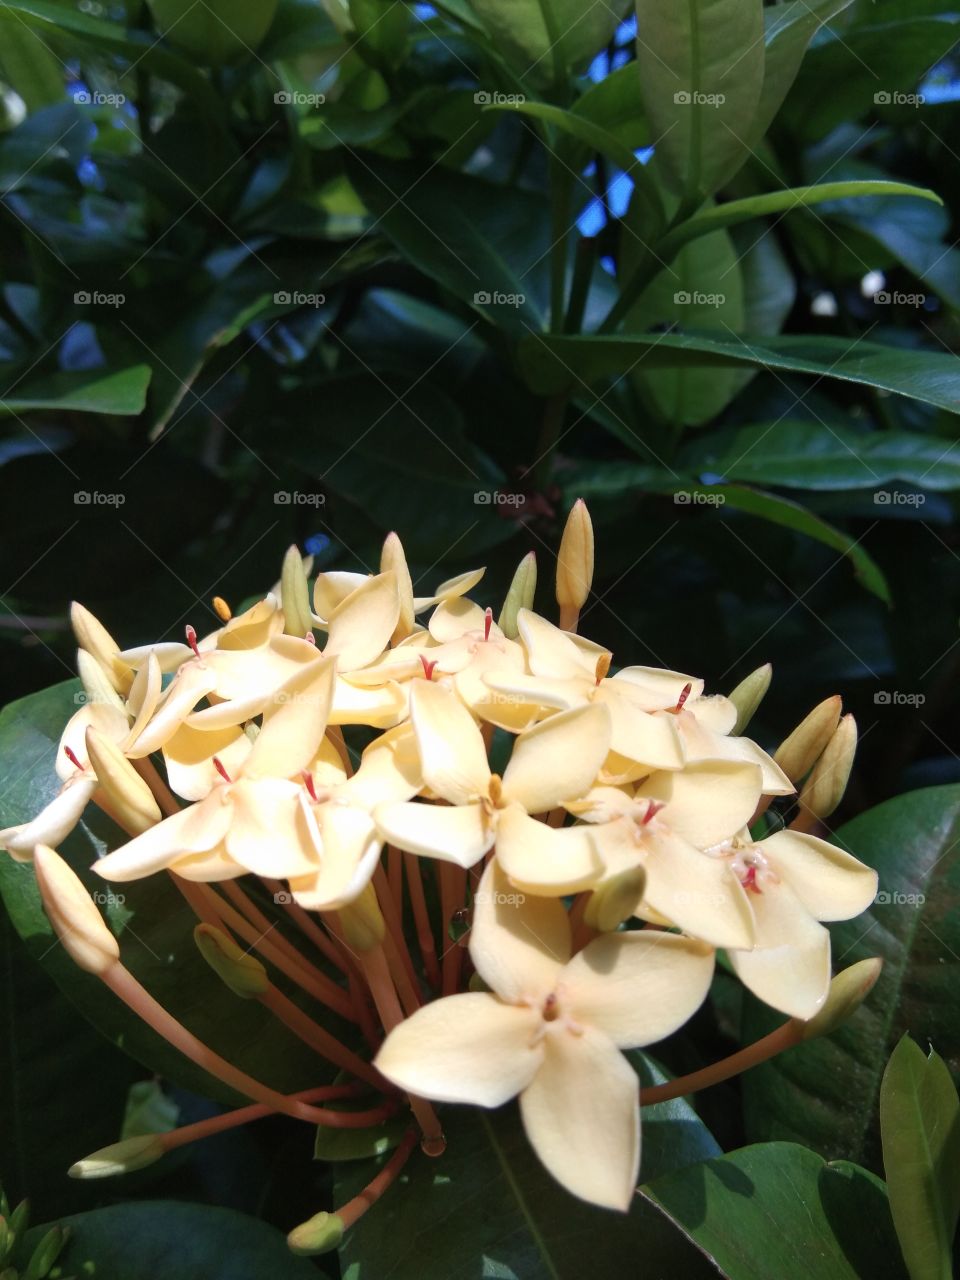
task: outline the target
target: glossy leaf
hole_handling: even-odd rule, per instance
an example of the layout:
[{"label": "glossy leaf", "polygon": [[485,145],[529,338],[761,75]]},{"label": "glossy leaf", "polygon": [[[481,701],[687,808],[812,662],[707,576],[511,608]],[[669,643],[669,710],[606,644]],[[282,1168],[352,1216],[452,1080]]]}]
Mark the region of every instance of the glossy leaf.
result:
[{"label": "glossy leaf", "polygon": [[40,409],[65,410],[123,416],[135,416],[144,410],[151,371],[147,365],[138,365],[114,372],[106,372],[99,370],[76,372],[59,372],[21,382],[15,382],[9,394],[0,393],[0,414],[19,414]]},{"label": "glossy leaf", "polygon": [[518,76],[520,84],[544,84],[558,77],[558,71],[585,67],[593,56],[613,35],[625,5],[615,2],[583,6],[580,0],[468,0],[469,7],[483,25],[488,36]]},{"label": "glossy leaf", "polygon": [[60,62],[43,42],[39,35],[28,28],[14,15],[0,13],[0,77],[16,91],[23,100],[29,111],[62,101],[64,94],[64,69]]},{"label": "glossy leaf", "polygon": [[960,1209],[960,1100],[945,1062],[933,1049],[927,1055],[906,1035],[895,1049],[886,1068],[880,1088],[880,1117],[884,1165],[892,1214],[911,1280],[950,1280],[953,1275],[953,1241]]}]

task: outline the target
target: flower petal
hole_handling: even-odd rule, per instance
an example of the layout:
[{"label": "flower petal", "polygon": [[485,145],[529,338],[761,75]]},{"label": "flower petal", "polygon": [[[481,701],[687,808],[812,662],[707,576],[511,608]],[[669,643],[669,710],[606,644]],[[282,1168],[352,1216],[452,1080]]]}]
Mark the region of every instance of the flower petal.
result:
[{"label": "flower petal", "polygon": [[432,597],[418,597],[414,599],[414,612],[418,614],[429,608],[433,607],[446,599],[462,596],[480,581],[486,570],[482,568],[462,573],[442,582]]},{"label": "flower petal", "polygon": [[569,1192],[597,1205],[626,1211],[633,1199],[639,1168],[640,1146],[639,1096],[638,1078],[624,1057],[604,1034],[587,1026],[580,1035],[571,1034],[559,1021],[548,1026],[542,1066],[520,1097],[520,1110],[527,1136],[544,1166]]},{"label": "flower petal", "polygon": [[499,813],[496,841],[497,854],[502,868],[514,886],[532,893],[547,896],[561,896],[591,887],[602,874],[603,864],[596,851],[588,826],[554,828],[529,816],[519,805],[512,804]]},{"label": "flower petal", "polygon": [[338,604],[328,619],[328,640],[323,652],[325,656],[336,655],[338,659],[338,670],[343,673],[366,666],[378,658],[388,646],[399,616],[400,603],[395,573],[389,572],[371,577]]},{"label": "flower petal", "polygon": [[728,859],[703,853],[673,834],[653,834],[648,843],[649,853],[645,863],[646,879],[643,895],[644,903],[679,926],[687,933],[716,947],[750,948],[754,942],[755,928],[750,899],[732,870]]},{"label": "flower petal", "polygon": [[457,640],[471,632],[477,632],[482,636],[485,630],[486,615],[485,610],[475,603],[461,596],[444,599],[438,606],[431,617],[429,625],[429,635],[438,643],[443,644]]},{"label": "flower petal", "polygon": [[621,696],[614,680],[604,680],[598,688],[596,698],[607,706],[611,716],[611,750],[614,755],[649,769],[682,769],[685,760],[683,745],[673,716],[654,715],[637,706],[627,697]]},{"label": "flower petal", "polygon": [[520,1001],[526,998],[539,1005],[553,989],[560,971],[570,957],[571,939],[568,913],[559,899],[529,896],[515,890],[495,857],[487,866],[473,900],[473,913],[469,947],[471,957],[478,973],[495,992],[506,1000]]},{"label": "flower petal", "polygon": [[589,678],[596,679],[596,658],[591,663],[591,657],[583,652],[571,638],[569,634],[530,610],[520,609],[517,616],[518,630],[524,644],[531,673],[537,676],[564,680]]},{"label": "flower petal", "polygon": [[353,901],[363,890],[373,874],[382,845],[382,840],[371,818],[365,813],[331,801],[317,808],[322,850],[317,868],[308,875],[289,878],[290,887],[299,905],[311,910],[337,910]]},{"label": "flower petal", "polygon": [[224,840],[228,855],[254,874],[280,879],[310,872],[315,866],[315,844],[305,826],[299,800],[303,788],[292,782],[277,778],[249,779],[243,778],[228,789],[233,818]]},{"label": "flower petal", "polygon": [[224,802],[222,787],[217,789],[206,801],[188,807],[169,817],[96,862],[93,869],[108,880],[124,882],[143,878],[169,866],[179,858],[187,855],[205,853],[217,847],[224,837],[232,817],[231,806]]},{"label": "flower petal", "polygon": [[676,706],[686,685],[692,686],[688,697],[698,698],[703,692],[703,680],[670,670],[639,666],[622,668],[612,679],[625,685],[623,693],[639,706],[648,711],[666,710]]},{"label": "flower petal", "polygon": [[416,802],[379,804],[372,815],[385,840],[409,852],[455,863],[463,867],[471,867],[493,846],[497,827],[487,822],[480,803],[452,806]]},{"label": "flower petal", "polygon": [[255,740],[244,770],[246,776],[291,778],[303,771],[316,755],[324,736],[333,695],[335,663],[328,659],[318,659],[297,672],[281,686],[264,708],[262,727]]},{"label": "flower petal", "polygon": [[203,799],[223,780],[213,761],[216,756],[230,777],[238,776],[252,748],[252,742],[238,725],[215,732],[203,732],[183,723],[164,746],[163,752],[169,786],[175,794],[187,800],[196,801]]},{"label": "flower petal", "polygon": [[858,915],[867,908],[877,895],[878,873],[841,849],[812,835],[784,829],[760,842],[760,847],[782,879],[788,883],[803,905],[815,919],[822,921],[846,920]]},{"label": "flower petal", "polygon": [[589,704],[556,714],[518,735],[503,778],[503,794],[532,814],[547,812],[566,801],[576,799],[585,794],[595,782],[610,745],[610,716],[607,708],[599,704]]},{"label": "flower petal", "polygon": [[411,684],[410,711],[420,753],[424,780],[430,788],[452,804],[463,804],[488,793],[491,775],[481,732],[469,711],[451,688],[425,680],[416,680]]},{"label": "flower petal", "polygon": [[599,1029],[621,1048],[638,1047],[653,1043],[673,1033],[695,1013],[707,996],[714,970],[715,951],[704,943],[654,929],[604,934],[592,941],[569,962],[560,978],[560,1004],[574,1019]]},{"label": "flower petal", "polygon": [[357,772],[340,786],[338,796],[355,806],[371,811],[379,804],[409,800],[419,792],[423,784],[422,773],[416,739],[411,725],[407,723],[390,730],[372,742],[364,751]]},{"label": "flower petal", "polygon": [[391,1031],[373,1063],[395,1085],[415,1095],[440,1101],[498,1107],[528,1086],[543,1060],[543,1044],[534,1044],[540,1013],[527,1007],[510,1005],[487,993],[465,993],[442,998],[427,1004]]},{"label": "flower petal", "polygon": [[91,769],[87,774],[74,772],[74,780],[63,786],[52,800],[29,822],[0,831],[0,849],[5,849],[16,861],[30,861],[35,847],[40,844],[55,848],[73,831],[98,786],[98,780]]},{"label": "flower petal", "polygon": [[205,663],[190,662],[179,669],[170,684],[149,723],[128,748],[127,753],[131,758],[142,758],[163,747],[201,700],[216,688],[217,680],[214,670]]},{"label": "flower petal", "polygon": [[338,606],[352,593],[367,583],[369,575],[348,571],[332,571],[318,574],[314,585],[313,600],[314,610],[320,621],[325,625]]},{"label": "flower petal", "polygon": [[761,797],[761,770],[755,765],[732,761],[714,760],[688,765],[680,771],[663,771],[652,775],[637,788],[636,797],[661,801],[667,806],[661,817],[671,831],[700,850],[728,841],[748,823]]},{"label": "flower petal", "polygon": [[813,919],[786,883],[782,882],[750,897],[757,922],[757,946],[752,950],[729,950],[728,955],[733,968],[741,980],[758,998],[789,1016],[810,1019],[826,999],[830,981],[830,933]]}]

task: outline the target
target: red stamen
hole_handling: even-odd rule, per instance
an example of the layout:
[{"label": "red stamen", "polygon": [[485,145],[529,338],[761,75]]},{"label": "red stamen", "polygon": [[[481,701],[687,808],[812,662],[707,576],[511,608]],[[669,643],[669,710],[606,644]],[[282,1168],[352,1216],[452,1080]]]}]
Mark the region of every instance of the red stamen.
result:
[{"label": "red stamen", "polygon": [[421,654],[420,658],[425,678],[429,681],[431,681],[433,677],[433,673],[437,665],[437,660],[429,661]]},{"label": "red stamen", "polygon": [[642,825],[647,825],[665,806],[665,802],[651,800],[648,804],[648,807],[642,821]]},{"label": "red stamen", "polygon": [[304,638],[310,643],[316,646],[316,638],[312,630],[307,632]]},{"label": "red stamen", "polygon": [[757,869],[755,866],[750,866],[741,880],[741,883],[745,889],[759,895],[762,891],[756,881]]},{"label": "red stamen", "polygon": [[305,786],[310,796],[314,803],[319,803],[318,797],[312,775],[309,771],[305,770],[301,774]]},{"label": "red stamen", "polygon": [[545,998],[542,1010],[542,1015],[545,1021],[554,1021],[558,1016],[558,1003],[556,994],[552,992]]},{"label": "red stamen", "polygon": [[678,713],[681,711],[692,690],[692,683],[688,682],[685,685],[680,695],[674,711]]},{"label": "red stamen", "polygon": [[488,642],[493,621],[492,608],[488,607],[485,611],[484,626],[484,640]]},{"label": "red stamen", "polygon": [[232,780],[224,766],[218,757],[214,755],[213,759],[213,763],[218,772],[227,783],[232,783]]},{"label": "red stamen", "polygon": [[186,638],[196,657],[200,658],[200,653],[197,642],[197,633],[194,627],[188,624],[185,629]]},{"label": "red stamen", "polygon": [[63,749],[65,754],[69,760],[78,770],[82,771],[86,768],[80,761],[71,747],[67,745]]}]

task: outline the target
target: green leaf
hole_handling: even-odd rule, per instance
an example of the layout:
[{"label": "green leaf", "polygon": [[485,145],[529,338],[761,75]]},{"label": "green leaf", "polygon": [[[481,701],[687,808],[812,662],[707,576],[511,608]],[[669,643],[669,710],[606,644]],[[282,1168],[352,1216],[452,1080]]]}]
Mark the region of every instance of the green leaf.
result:
[{"label": "green leaf", "polygon": [[277,8],[278,0],[206,0],[201,4],[195,4],[190,0],[147,0],[158,30],[174,44],[206,64],[216,66],[228,61],[251,57],[266,35]]},{"label": "green leaf", "polygon": [[471,176],[378,159],[374,167],[362,159],[350,165],[351,180],[381,229],[413,265],[476,309],[478,316],[516,335],[545,326],[546,258],[550,245],[548,208],[542,198],[516,188],[507,188]]},{"label": "green leaf", "polygon": [[880,1116],[884,1163],[891,1211],[911,1280],[950,1280],[953,1276],[953,1241],[960,1209],[960,1101],[946,1064],[932,1049],[928,1056],[906,1035],[895,1048],[884,1073],[880,1091]]},{"label": "green leaf", "polygon": [[107,372],[100,370],[52,373],[24,384],[15,383],[9,395],[0,391],[0,416],[44,409],[95,413],[107,415],[136,416],[144,410],[151,371],[147,365],[136,365],[119,371]]},{"label": "green leaf", "polygon": [[[898,481],[935,491],[960,490],[960,443],[912,432],[854,430],[846,426],[832,426],[822,422],[784,419],[771,424],[748,426],[712,434],[682,455],[689,468],[721,479],[809,490],[836,491],[856,489],[873,489]],[[882,503],[876,514],[887,514]]]},{"label": "green leaf", "polygon": [[564,69],[583,69],[613,35],[626,7],[622,0],[584,6],[581,0],[469,0],[469,6],[479,19],[492,43],[517,74],[520,83],[541,85],[558,78],[555,73],[558,66]]},{"label": "green leaf", "polygon": [[[61,1224],[70,1230],[69,1242],[58,1260],[58,1274],[99,1277],[111,1280],[264,1280],[265,1276],[285,1280],[317,1280],[318,1272],[311,1261],[292,1256],[280,1231],[250,1216],[232,1210],[174,1201],[144,1201],[116,1205],[62,1219]],[[35,1246],[49,1227],[36,1227],[26,1235],[27,1246]]]},{"label": "green leaf", "polygon": [[[274,1020],[259,1003],[232,998],[197,951],[193,938],[194,917],[167,874],[120,886],[102,910],[104,917],[119,939],[124,963],[161,1004],[213,1049],[251,1075],[284,1092],[293,1092],[330,1079],[335,1072]],[[43,965],[68,997],[107,1038],[149,1068],[194,1091],[235,1105],[240,1100],[232,1091],[189,1062],[135,1016],[94,977],[78,969],[62,949],[43,910],[31,865],[0,858],[0,895],[13,924],[36,961]],[[34,817],[59,789],[53,763],[63,726],[78,706],[79,681],[69,681],[8,705],[0,715],[0,755],[5,773],[0,790],[0,827],[24,822]],[[92,893],[104,891],[104,881],[89,870],[97,856],[127,840],[92,804],[79,827],[59,848]],[[346,1029],[339,1017],[325,1014],[325,1025],[342,1038]],[[106,1127],[100,1146],[116,1140],[116,1124]],[[273,903],[259,905],[272,916]],[[286,987],[285,980],[276,974],[277,984]]]},{"label": "green leaf", "polygon": [[[341,1252],[344,1280],[471,1280],[480,1274],[507,1280],[580,1280],[589,1272],[603,1277],[635,1274],[638,1250],[654,1274],[682,1274],[694,1280],[705,1280],[713,1273],[684,1241],[637,1197],[628,1216],[600,1210],[571,1197],[544,1170],[527,1142],[515,1105],[492,1112],[463,1107],[443,1109],[443,1123],[448,1145],[443,1159],[435,1162],[415,1151],[403,1176],[346,1237]],[[715,1155],[720,1149],[684,1099],[643,1109],[643,1172],[651,1177]],[[372,1165],[352,1164],[340,1170],[334,1201],[341,1204],[359,1192],[373,1175]],[[666,1078],[655,1065],[631,1054],[650,1082]]]},{"label": "green leaf", "polygon": [[63,100],[65,90],[63,66],[36,33],[25,27],[16,16],[0,12],[0,78],[10,85],[22,99],[30,112],[40,108]]},{"label": "green leaf", "polygon": [[665,4],[660,0],[637,0],[638,31],[637,60],[640,70],[645,111],[652,137],[656,139],[655,165],[662,168],[666,182],[694,207],[718,189],[747,157],[750,124],[758,108],[764,73],[763,0],[687,0],[683,3]]},{"label": "green leaf", "polygon": [[884,1184],[864,1169],[845,1163],[827,1164],[811,1150],[789,1143],[777,1142],[748,1147],[662,1177],[643,1188],[643,1193],[695,1242],[722,1274],[740,1280],[811,1280],[863,1280],[903,1280]]},{"label": "green leaf", "polygon": [[[878,901],[856,919],[831,926],[834,968],[841,968],[875,955],[885,960],[879,980],[856,1015],[831,1036],[806,1043],[749,1072],[742,1081],[747,1134],[753,1141],[777,1136],[805,1143],[825,1155],[879,1164],[879,1142],[874,1128],[882,1071],[893,1046],[908,1028],[917,1038],[931,1041],[950,1061],[960,1056],[960,1012],[955,995],[960,976],[960,925],[955,906],[960,887],[960,785],[924,789],[891,799],[839,828],[830,838],[879,871]],[[783,1019],[751,1001],[743,1028],[744,1041],[753,1041]]]},{"label": "green leaf", "polygon": [[721,368],[749,364],[834,378],[886,390],[956,413],[960,407],[960,369],[953,355],[888,347],[868,340],[793,335],[755,339],[749,336],[721,340],[708,335],[670,333],[578,336],[532,335],[521,345],[520,360],[532,388],[546,395],[610,376],[621,376],[628,368],[688,368],[698,366]]}]

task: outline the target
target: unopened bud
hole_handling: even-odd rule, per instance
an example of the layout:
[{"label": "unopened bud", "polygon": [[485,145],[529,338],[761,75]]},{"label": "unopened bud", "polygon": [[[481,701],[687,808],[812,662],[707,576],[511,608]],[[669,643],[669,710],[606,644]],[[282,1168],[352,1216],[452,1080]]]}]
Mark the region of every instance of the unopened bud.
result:
[{"label": "unopened bud", "polygon": [[87,700],[94,703],[106,703],[125,713],[124,701],[117,692],[106,671],[92,654],[82,648],[77,651],[77,668]]},{"label": "unopened bud", "polygon": [[857,743],[857,732],[856,723],[851,713],[843,717],[813,768],[799,798],[800,818],[808,814],[815,819],[825,819],[834,812],[844,795],[854,759]]},{"label": "unopened bud", "polygon": [[76,1162],[68,1170],[68,1176],[77,1179],[95,1179],[117,1176],[130,1173],[153,1164],[165,1154],[165,1148],[160,1135],[150,1134],[130,1138],[103,1148]]},{"label": "unopened bud", "polygon": [[594,568],[594,538],[592,524],[586,505],[582,499],[577,499],[570,511],[563,533],[558,554],[556,577],[556,596],[560,609],[560,624],[563,629],[575,630],[580,611],[587,599],[592,583]]},{"label": "unopened bud", "polygon": [[107,800],[112,815],[129,834],[136,836],[160,822],[163,815],[149,787],[114,741],[91,726],[86,731],[86,744],[89,760]]},{"label": "unopened bud", "polygon": [[368,884],[360,895],[347,906],[340,909],[338,913],[345,937],[350,946],[361,952],[366,952],[376,949],[382,942],[385,935],[385,923],[372,884]]},{"label": "unopened bud", "polygon": [[390,642],[395,645],[413,633],[415,622],[413,585],[406,558],[399,536],[394,532],[390,532],[385,539],[382,550],[380,568],[381,573],[393,571],[397,582],[400,607],[398,621]]},{"label": "unopened bud", "polygon": [[883,962],[880,958],[869,958],[856,963],[834,976],[831,982],[824,1006],[813,1018],[806,1022],[800,1022],[801,1038],[807,1040],[830,1034],[855,1013],[873,988],[882,970]]},{"label": "unopened bud", "polygon": [[49,1274],[69,1237],[69,1228],[58,1225],[51,1228],[42,1238],[34,1250],[27,1267],[23,1274],[23,1280],[44,1280]]},{"label": "unopened bud", "polygon": [[293,1253],[300,1256],[314,1256],[330,1252],[336,1249],[341,1242],[345,1228],[343,1220],[335,1213],[321,1212],[290,1231],[287,1237],[288,1246]]},{"label": "unopened bud", "polygon": [[312,631],[312,623],[308,582],[301,555],[295,544],[287,549],[283,562],[281,580],[281,605],[284,617],[284,632],[289,635],[294,635],[302,638]]},{"label": "unopened bud", "polygon": [[737,709],[737,720],[731,732],[733,736],[742,734],[749,724],[770,687],[772,672],[772,665],[768,662],[751,673],[732,690],[728,697]]},{"label": "unopened bud", "polygon": [[609,880],[599,885],[590,895],[584,913],[584,921],[590,927],[601,932],[613,932],[624,921],[633,915],[642,897],[646,878],[643,868],[637,867],[614,876]]},{"label": "unopened bud", "polygon": [[532,610],[533,606],[537,581],[536,553],[530,550],[520,561],[506,596],[498,621],[498,626],[509,639],[517,639],[519,634],[517,621],[519,609]]},{"label": "unopened bud", "polygon": [[117,941],[104,922],[90,895],[77,875],[57,852],[45,845],[38,845],[34,854],[34,868],[45,912],[67,953],[82,970],[101,976],[118,962],[120,953]]},{"label": "unopened bud", "polygon": [[194,928],[194,940],[203,957],[230,990],[241,998],[256,998],[266,993],[270,985],[266,970],[257,958],[243,951],[220,928],[203,922]]},{"label": "unopened bud", "polygon": [[833,695],[816,706],[783,742],[774,755],[774,760],[794,785],[799,782],[809,773],[817,759],[826,747],[839,723],[842,707],[842,701],[839,695]]},{"label": "unopened bud", "polygon": [[78,646],[92,655],[100,664],[116,691],[124,695],[130,690],[134,676],[133,669],[120,658],[119,646],[110,634],[88,609],[74,601],[71,605],[71,621]]}]

